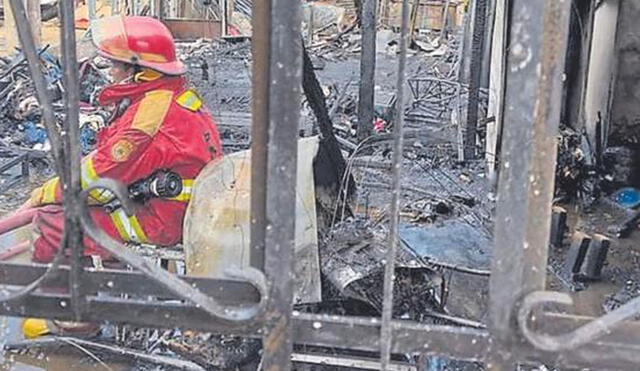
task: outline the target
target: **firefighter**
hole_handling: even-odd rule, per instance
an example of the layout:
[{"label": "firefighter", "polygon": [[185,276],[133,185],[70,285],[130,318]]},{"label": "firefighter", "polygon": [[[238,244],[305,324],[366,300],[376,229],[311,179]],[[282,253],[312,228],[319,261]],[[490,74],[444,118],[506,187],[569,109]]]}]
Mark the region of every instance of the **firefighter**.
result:
[{"label": "firefighter", "polygon": [[[107,191],[91,191],[91,214],[94,220],[110,237],[125,243],[144,243],[167,246],[179,243],[182,237],[183,221],[194,179],[206,164],[222,155],[219,134],[214,121],[196,92],[188,88],[185,77],[186,67],[176,56],[175,43],[169,30],[158,20],[148,17],[128,17],[118,16],[101,19],[92,24],[91,33],[99,54],[112,62],[111,74],[116,83],[105,88],[98,97],[99,105],[108,106],[130,102],[127,108],[106,128],[99,132],[96,149],[82,160],[81,169],[82,188],[102,178],[111,178],[128,185],[148,178],[161,169],[178,174],[182,180],[182,192],[173,198],[150,198],[130,217],[120,207],[113,210],[102,207],[114,198]],[[64,224],[61,185],[57,176],[34,191],[23,208],[36,208],[34,223],[38,235],[34,243],[33,261],[41,263],[51,262],[60,247]],[[108,259],[109,255],[96,242],[85,237],[84,256]],[[25,321],[23,329],[27,337],[34,337],[48,331],[46,325],[40,320]]]}]

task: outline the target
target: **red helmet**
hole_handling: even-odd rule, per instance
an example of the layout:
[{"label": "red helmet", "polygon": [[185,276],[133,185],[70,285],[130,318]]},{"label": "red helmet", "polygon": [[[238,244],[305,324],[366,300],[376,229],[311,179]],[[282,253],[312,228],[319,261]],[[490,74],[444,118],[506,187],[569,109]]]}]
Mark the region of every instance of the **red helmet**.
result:
[{"label": "red helmet", "polygon": [[170,75],[180,75],[186,72],[186,66],[177,59],[174,40],[172,35],[165,25],[155,18],[138,16],[115,16],[99,19],[91,23],[91,31],[94,43],[98,49],[99,54],[107,58],[149,68]]}]

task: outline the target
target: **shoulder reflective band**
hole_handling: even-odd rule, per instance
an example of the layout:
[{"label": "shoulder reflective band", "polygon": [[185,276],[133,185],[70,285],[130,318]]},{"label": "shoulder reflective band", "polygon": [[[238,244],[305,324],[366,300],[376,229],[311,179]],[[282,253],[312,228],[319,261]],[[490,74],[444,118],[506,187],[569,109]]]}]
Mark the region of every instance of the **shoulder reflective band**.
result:
[{"label": "shoulder reflective band", "polygon": [[191,90],[187,90],[176,98],[177,103],[181,106],[191,111],[195,112],[199,110],[202,106],[202,101],[199,96],[195,91]]},{"label": "shoulder reflective band", "polygon": [[126,242],[148,243],[148,240],[138,220],[135,216],[127,216],[122,208],[119,208],[111,213],[110,216],[113,223],[122,239]]}]

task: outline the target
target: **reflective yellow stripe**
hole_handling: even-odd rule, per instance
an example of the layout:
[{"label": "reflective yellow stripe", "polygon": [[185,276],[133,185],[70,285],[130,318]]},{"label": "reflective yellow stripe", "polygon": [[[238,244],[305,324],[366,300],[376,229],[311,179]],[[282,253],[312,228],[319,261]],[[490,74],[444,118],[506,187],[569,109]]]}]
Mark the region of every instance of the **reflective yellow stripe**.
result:
[{"label": "reflective yellow stripe", "polygon": [[125,228],[122,222],[122,218],[119,216],[118,211],[114,212],[110,214],[111,219],[119,234],[123,241],[129,241],[130,237]]},{"label": "reflective yellow stripe", "polygon": [[199,110],[202,106],[203,102],[195,91],[191,90],[187,90],[177,98],[176,97],[176,102],[181,106],[187,109],[195,112]]},{"label": "reflective yellow stripe", "polygon": [[194,180],[192,179],[184,179],[182,182],[182,189],[181,193],[177,196],[176,197],[168,198],[170,200],[182,202],[189,202],[191,198],[192,189],[193,189]]},{"label": "reflective yellow stripe", "polygon": [[46,182],[42,187],[42,191],[41,192],[42,196],[41,200],[41,204],[50,204],[56,202],[56,190],[58,186],[60,178],[56,177]]},{"label": "reflective yellow stripe", "polygon": [[[82,162],[81,169],[81,186],[83,190],[89,187],[87,186],[101,178],[98,176],[93,164],[93,157],[89,156]],[[92,190],[90,193],[93,199],[100,203],[106,203],[113,199],[114,195],[110,191],[106,190]]]},{"label": "reflective yellow stripe", "polygon": [[149,241],[141,226],[138,220],[135,216],[127,216],[123,209],[120,208],[110,214],[113,223],[122,239],[127,242],[132,242],[145,243]]}]

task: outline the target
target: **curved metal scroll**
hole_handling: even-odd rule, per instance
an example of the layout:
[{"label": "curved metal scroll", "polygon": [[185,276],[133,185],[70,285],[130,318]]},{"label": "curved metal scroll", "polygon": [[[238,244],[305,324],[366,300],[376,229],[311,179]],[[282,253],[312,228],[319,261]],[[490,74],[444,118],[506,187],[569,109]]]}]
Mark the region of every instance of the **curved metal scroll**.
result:
[{"label": "curved metal scroll", "polygon": [[260,317],[266,308],[268,290],[266,278],[261,271],[250,267],[242,269],[231,269],[224,273],[230,278],[245,281],[255,287],[260,295],[260,302],[253,305],[238,307],[230,307],[222,305],[209,296],[167,271],[139,256],[124,245],[116,241],[109,236],[100,228],[96,226],[90,215],[87,201],[90,191],[97,189],[105,189],[111,191],[120,201],[125,212],[130,216],[134,207],[123,184],[109,179],[101,179],[91,184],[81,194],[81,223],[87,234],[101,246],[122,261],[137,269],[174,294],[191,302],[209,314],[221,320],[232,323],[254,321]]},{"label": "curved metal scroll", "polygon": [[573,300],[569,295],[564,293],[544,291],[539,291],[528,294],[524,299],[518,313],[518,322],[520,329],[527,340],[536,347],[542,350],[554,352],[573,349],[589,343],[605,335],[609,334],[626,320],[640,313],[640,298],[636,298],[616,309],[568,333],[557,335],[553,335],[537,333],[533,330],[529,328],[529,319],[534,309],[540,307],[545,304],[550,304],[573,305]]}]

